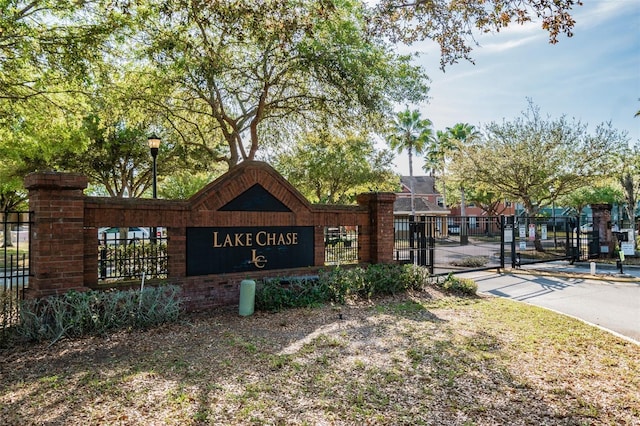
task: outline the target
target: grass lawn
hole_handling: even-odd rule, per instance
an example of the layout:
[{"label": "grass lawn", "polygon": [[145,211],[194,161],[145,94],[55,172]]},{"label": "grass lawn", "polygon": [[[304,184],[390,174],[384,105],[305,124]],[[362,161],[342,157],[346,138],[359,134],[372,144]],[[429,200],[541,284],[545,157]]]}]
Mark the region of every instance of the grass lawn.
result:
[{"label": "grass lawn", "polygon": [[496,298],[465,299],[446,296],[431,290],[344,306],[301,309],[239,317],[235,308],[186,316],[184,322],[146,331],[121,332],[110,336],[61,341],[51,347],[46,343],[0,350],[0,425],[56,424],[163,425],[207,424],[224,425],[270,424],[507,425],[559,425],[640,424],[640,347],[576,320],[527,305]]},{"label": "grass lawn", "polygon": [[[28,266],[29,256],[29,252],[27,249],[21,248],[18,250],[13,247],[7,247],[6,250],[0,247],[3,251],[0,252],[0,269],[8,268],[10,267],[15,268]],[[6,254],[6,260],[5,257],[5,252]]]}]

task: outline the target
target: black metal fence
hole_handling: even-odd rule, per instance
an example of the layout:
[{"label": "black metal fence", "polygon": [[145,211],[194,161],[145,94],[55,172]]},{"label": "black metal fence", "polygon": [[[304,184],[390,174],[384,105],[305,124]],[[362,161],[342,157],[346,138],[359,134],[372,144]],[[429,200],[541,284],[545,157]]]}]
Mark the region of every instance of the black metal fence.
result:
[{"label": "black metal fence", "polygon": [[354,264],[359,262],[358,247],[358,227],[339,226],[337,227],[325,227],[324,232],[325,263],[327,265]]},{"label": "black metal fence", "polygon": [[435,274],[442,274],[465,271],[499,268],[504,266],[501,258],[502,236],[502,229],[501,216],[449,216],[442,219],[442,225],[437,231],[435,242]]},{"label": "black metal fence", "polygon": [[597,255],[599,242],[597,232],[592,229],[590,224],[580,227],[576,218],[555,218],[511,216],[478,217],[432,216],[418,217],[398,216],[394,218],[395,236],[394,258],[397,262],[418,264],[427,267],[432,274],[439,275],[477,270],[503,268],[507,265],[517,267],[525,264],[564,260],[572,260],[585,259]]},{"label": "black metal fence", "polygon": [[422,216],[416,218],[409,216],[398,216],[394,218],[394,258],[396,262],[414,264],[427,267],[431,273],[433,273],[434,261],[434,231],[438,226],[438,218]]},{"label": "black metal fence", "polygon": [[28,286],[30,258],[30,235],[31,213],[24,211],[0,211],[1,218],[0,231],[0,335],[5,336],[6,330],[18,320],[20,302],[24,297],[24,291]]},{"label": "black metal fence", "polygon": [[561,260],[578,260],[581,251],[578,242],[579,231],[576,231],[577,220],[573,218],[559,218],[514,216],[505,218],[505,257],[511,260],[511,267],[518,267],[523,265]]},{"label": "black metal fence", "polygon": [[162,230],[158,231],[148,228],[133,227],[131,228],[100,228],[98,238],[98,276],[99,282],[107,282],[125,280],[158,279],[168,278],[168,258],[167,249],[168,239]]}]

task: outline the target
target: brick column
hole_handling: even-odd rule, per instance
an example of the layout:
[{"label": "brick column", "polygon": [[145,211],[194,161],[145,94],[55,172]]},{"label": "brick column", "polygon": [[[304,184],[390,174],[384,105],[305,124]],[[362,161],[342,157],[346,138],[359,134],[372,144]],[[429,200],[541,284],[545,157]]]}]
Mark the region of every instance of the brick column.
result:
[{"label": "brick column", "polygon": [[84,175],[53,172],[31,173],[25,179],[24,185],[29,191],[29,205],[32,212],[30,267],[29,287],[27,297],[35,298],[64,293],[72,289],[81,290],[87,289],[84,285],[84,200],[83,191],[87,186],[87,179]]},{"label": "brick column", "polygon": [[[593,230],[598,232],[599,238],[599,247],[600,255],[606,257],[612,257],[615,245],[615,243],[611,229],[611,210],[612,206],[609,204],[591,204],[590,206],[592,210],[593,224]],[[603,254],[603,248],[609,251]]]},{"label": "brick column", "polygon": [[394,193],[369,193],[367,194],[360,194],[357,198],[358,204],[367,206],[369,210],[370,260],[373,263],[393,263],[394,235],[394,220],[393,207],[396,196]]}]

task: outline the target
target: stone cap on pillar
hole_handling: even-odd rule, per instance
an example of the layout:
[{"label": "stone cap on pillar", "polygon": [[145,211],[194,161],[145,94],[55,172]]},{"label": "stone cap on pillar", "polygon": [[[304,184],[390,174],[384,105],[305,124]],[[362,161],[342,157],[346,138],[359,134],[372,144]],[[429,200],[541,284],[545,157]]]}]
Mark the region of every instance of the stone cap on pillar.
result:
[{"label": "stone cap on pillar", "polygon": [[36,172],[28,174],[25,178],[24,183],[25,188],[29,190],[42,189],[54,189],[75,190],[87,188],[88,182],[87,177],[82,174],[77,173],[51,172]]}]

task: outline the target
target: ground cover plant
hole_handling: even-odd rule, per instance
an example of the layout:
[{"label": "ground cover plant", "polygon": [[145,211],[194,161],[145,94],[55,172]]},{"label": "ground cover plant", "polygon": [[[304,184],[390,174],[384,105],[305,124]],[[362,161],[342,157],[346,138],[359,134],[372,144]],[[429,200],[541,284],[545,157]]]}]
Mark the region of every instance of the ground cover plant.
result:
[{"label": "ground cover plant", "polygon": [[146,330],[123,331],[113,334],[1,349],[0,356],[0,425],[57,424],[231,425],[288,424],[418,424],[449,425],[542,424],[561,425],[638,424],[640,420],[640,353],[638,346],[582,322],[538,308],[501,299],[453,296],[432,285],[423,290],[318,307],[256,312],[253,316],[238,317],[237,306],[188,315],[181,321]]},{"label": "ground cover plant", "polygon": [[167,322],[176,321],[182,312],[181,288],[170,285],[120,291],[116,290],[99,291],[93,290],[84,292],[70,291],[61,295],[23,301],[20,310],[20,319],[12,332],[23,338],[39,341],[46,340],[54,342],[64,337],[79,337],[92,334],[102,334],[119,329],[152,327]]}]

